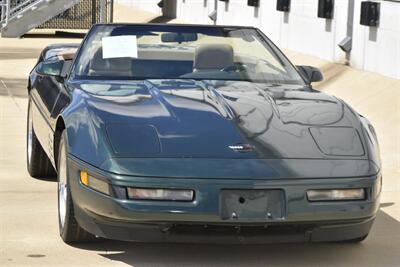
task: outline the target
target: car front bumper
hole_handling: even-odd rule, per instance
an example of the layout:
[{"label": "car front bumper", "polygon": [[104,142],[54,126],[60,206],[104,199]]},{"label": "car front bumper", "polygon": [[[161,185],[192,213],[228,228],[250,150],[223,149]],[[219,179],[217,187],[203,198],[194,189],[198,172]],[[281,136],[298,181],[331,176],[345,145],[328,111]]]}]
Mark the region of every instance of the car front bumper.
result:
[{"label": "car front bumper", "polygon": [[[379,207],[379,192],[376,192],[381,175],[360,178],[288,179],[194,179],[123,176],[102,171],[70,156],[68,164],[69,182],[74,203],[75,216],[80,226],[96,236],[113,239],[135,241],[199,242],[248,243],[322,241],[333,241],[348,240],[362,237],[368,234]],[[221,214],[220,196],[223,189],[279,189],[284,191],[285,203],[283,216],[279,218],[244,220],[222,219]],[[84,170],[99,179],[106,181],[113,186],[124,187],[165,188],[189,188],[195,190],[195,199],[191,202],[157,201],[131,200],[108,196],[93,190],[81,184],[79,180],[79,170]],[[308,202],[305,192],[310,189],[336,189],[339,188],[366,188],[367,200],[357,201],[323,202]]]}]

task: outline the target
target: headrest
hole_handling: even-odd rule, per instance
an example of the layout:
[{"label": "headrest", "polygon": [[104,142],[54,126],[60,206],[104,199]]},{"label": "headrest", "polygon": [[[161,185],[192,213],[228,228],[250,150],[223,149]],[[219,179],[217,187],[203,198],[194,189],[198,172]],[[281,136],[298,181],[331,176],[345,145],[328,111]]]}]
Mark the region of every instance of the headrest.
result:
[{"label": "headrest", "polygon": [[196,70],[204,70],[223,69],[234,65],[233,49],[231,45],[225,44],[202,44],[196,48],[193,68]]}]

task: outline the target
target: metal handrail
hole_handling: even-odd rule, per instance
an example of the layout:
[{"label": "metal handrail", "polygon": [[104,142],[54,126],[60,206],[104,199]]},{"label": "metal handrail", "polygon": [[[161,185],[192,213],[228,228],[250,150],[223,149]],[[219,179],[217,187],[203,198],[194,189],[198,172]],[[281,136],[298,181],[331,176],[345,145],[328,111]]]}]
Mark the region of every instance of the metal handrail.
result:
[{"label": "metal handrail", "polygon": [[23,9],[27,8],[31,5],[39,1],[37,0],[26,0],[22,2],[12,7],[11,6],[10,12],[10,16],[12,16],[16,13],[23,10]]},{"label": "metal handrail", "polygon": [[[47,2],[58,1],[56,0],[0,0],[0,29],[6,28],[9,23],[13,20],[17,20],[25,16],[25,14],[31,10],[35,10],[41,2]],[[101,6],[100,13],[100,17],[102,22],[106,22],[112,20],[112,16],[113,8],[113,0],[100,0]]]},{"label": "metal handrail", "polygon": [[9,17],[10,9],[10,1],[8,0],[0,0],[0,20],[0,28],[1,28],[6,25],[7,25]]},{"label": "metal handrail", "polygon": [[[11,18],[15,16],[17,17],[21,15],[24,11],[30,8],[33,8],[37,2],[41,1],[39,0],[24,0],[18,1],[4,0],[0,0],[1,13],[0,18],[0,28],[5,27],[8,23]],[[14,4],[15,2],[15,5],[11,5]]]}]

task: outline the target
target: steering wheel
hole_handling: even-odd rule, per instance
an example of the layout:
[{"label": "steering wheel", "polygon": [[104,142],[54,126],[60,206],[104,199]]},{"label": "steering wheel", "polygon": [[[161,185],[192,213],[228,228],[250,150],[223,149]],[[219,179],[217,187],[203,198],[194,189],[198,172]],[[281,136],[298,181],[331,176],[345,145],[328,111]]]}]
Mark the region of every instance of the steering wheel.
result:
[{"label": "steering wheel", "polygon": [[260,64],[264,64],[270,68],[274,71],[275,71],[284,76],[287,77],[287,73],[284,71],[278,68],[272,64],[270,63],[266,60],[262,59],[258,59],[257,61],[257,65]]},{"label": "steering wheel", "polygon": [[242,63],[234,63],[234,65],[226,67],[226,68],[221,69],[221,71],[228,72],[247,72],[249,71],[249,67],[246,65]]}]

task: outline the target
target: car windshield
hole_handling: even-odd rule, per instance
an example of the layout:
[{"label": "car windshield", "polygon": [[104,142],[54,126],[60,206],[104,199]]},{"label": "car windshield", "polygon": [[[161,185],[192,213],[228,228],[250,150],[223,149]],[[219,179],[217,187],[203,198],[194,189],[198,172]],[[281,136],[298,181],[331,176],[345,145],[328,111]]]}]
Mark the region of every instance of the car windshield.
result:
[{"label": "car windshield", "polygon": [[272,43],[257,30],[252,28],[175,25],[115,25],[98,25],[93,27],[79,52],[73,72],[74,79],[117,80],[170,79],[218,80],[246,81],[264,83],[305,85],[303,80],[293,66]]}]

